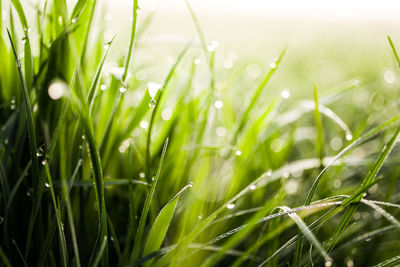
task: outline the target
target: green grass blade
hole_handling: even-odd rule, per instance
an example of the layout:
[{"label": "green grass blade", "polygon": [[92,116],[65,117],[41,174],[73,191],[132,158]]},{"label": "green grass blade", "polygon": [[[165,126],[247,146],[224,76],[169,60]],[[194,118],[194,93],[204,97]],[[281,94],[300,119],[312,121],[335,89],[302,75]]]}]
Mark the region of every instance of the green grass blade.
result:
[{"label": "green grass blade", "polygon": [[[320,114],[319,107],[318,94],[318,90],[316,85],[314,85],[314,101],[315,105],[314,112],[314,118],[316,129],[317,134],[316,149],[319,160],[320,158],[321,165],[322,167],[325,152],[324,131],[323,127],[322,118]],[[306,202],[305,205],[307,205],[311,202]]]},{"label": "green grass blade", "polygon": [[133,14],[132,12],[133,17],[131,29],[131,32],[129,44],[127,56],[126,56],[124,64],[124,71],[122,77],[122,81],[124,82],[127,76],[129,66],[131,59],[134,46],[135,39],[136,33],[137,21],[138,11],[137,13],[138,7],[138,0],[133,0]]},{"label": "green grass blade", "polygon": [[4,252],[1,246],[0,247],[0,259],[2,260],[2,264],[4,264],[4,266],[8,267],[12,267],[12,266],[8,258],[7,259],[7,255]]},{"label": "green grass blade", "polygon": [[107,246],[107,236],[104,236],[103,241],[101,244],[101,245],[95,260],[93,264],[93,267],[97,267],[99,264],[102,258],[103,254],[104,253]]},{"label": "green grass blade", "polygon": [[141,250],[142,250],[142,239],[146,221],[147,220],[147,216],[150,209],[150,207],[155,191],[156,186],[160,175],[163,163],[167,150],[169,140],[168,138],[165,142],[161,156],[157,172],[155,176],[150,189],[147,195],[140,219],[139,224],[135,238],[134,243],[134,247],[130,258],[130,262],[134,262],[139,258]]},{"label": "green grass blade", "polygon": [[387,38],[392,49],[392,51],[395,57],[395,59],[400,69],[400,60],[395,47],[390,37],[391,36],[387,36]]},{"label": "green grass blade", "polygon": [[76,4],[75,5],[70,17],[70,21],[72,21],[72,20],[77,18],[81,12],[85,5],[87,1],[88,0],[78,0]]},{"label": "green grass blade", "polygon": [[249,118],[251,112],[255,106],[258,99],[259,99],[260,95],[270,79],[277,69],[286,52],[286,49],[283,49],[280,54],[276,62],[274,67],[270,69],[270,70],[264,78],[256,89],[251,98],[251,100],[245,111],[242,116],[238,124],[238,126],[234,134],[232,144],[236,144],[238,137],[242,130],[245,126]]},{"label": "green grass blade", "polygon": [[374,267],[390,267],[399,266],[400,262],[400,255],[393,257],[385,261],[373,266]]},{"label": "green grass blade", "polygon": [[189,184],[181,189],[162,209],[155,220],[149,233],[147,239],[143,253],[143,255],[149,254],[158,250],[161,246],[170,224],[173,216],[180,197],[184,191],[192,187],[192,184]]}]

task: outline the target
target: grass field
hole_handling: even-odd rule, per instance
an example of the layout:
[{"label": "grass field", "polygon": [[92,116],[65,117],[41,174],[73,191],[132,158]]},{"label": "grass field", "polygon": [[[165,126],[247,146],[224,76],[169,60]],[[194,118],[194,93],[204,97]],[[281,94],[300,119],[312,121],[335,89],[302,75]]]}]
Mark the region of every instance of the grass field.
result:
[{"label": "grass field", "polygon": [[248,22],[201,16],[187,3],[181,2],[186,11],[184,22],[176,16],[139,9],[137,0],[131,2],[127,19],[97,0],[79,0],[72,3],[62,0],[42,1],[36,6],[18,0],[0,1],[0,266],[350,266],[396,266],[400,264],[400,235],[399,150],[396,146],[400,132],[399,70],[400,33],[396,24],[324,24],[313,29],[312,22],[299,23],[276,20],[268,26],[258,18],[249,18]]}]

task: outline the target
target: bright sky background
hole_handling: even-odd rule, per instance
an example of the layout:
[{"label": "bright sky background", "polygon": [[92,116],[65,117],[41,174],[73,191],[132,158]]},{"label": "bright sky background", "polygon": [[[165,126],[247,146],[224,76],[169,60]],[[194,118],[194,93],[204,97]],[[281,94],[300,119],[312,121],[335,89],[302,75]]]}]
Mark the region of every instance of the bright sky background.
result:
[{"label": "bright sky background", "polygon": [[[222,14],[237,14],[263,16],[268,16],[272,18],[293,18],[316,19],[341,20],[341,19],[350,20],[357,20],[361,19],[366,20],[395,21],[400,21],[400,1],[396,0],[340,0],[332,1],[310,0],[282,0],[278,1],[262,0],[190,0],[190,3],[195,10],[199,12],[208,12]],[[168,9],[178,11],[187,11],[184,0],[143,0],[139,2],[143,9],[151,8]],[[107,0],[111,3],[125,6],[131,4],[132,0]]]}]

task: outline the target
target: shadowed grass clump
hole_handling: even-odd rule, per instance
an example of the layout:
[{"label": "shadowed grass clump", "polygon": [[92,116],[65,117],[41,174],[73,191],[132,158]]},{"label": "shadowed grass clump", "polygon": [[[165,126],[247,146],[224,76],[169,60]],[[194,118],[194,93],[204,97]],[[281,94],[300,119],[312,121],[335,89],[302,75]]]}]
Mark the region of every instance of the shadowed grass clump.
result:
[{"label": "shadowed grass clump", "polygon": [[[123,31],[108,39],[104,38],[105,26],[100,14],[106,9],[95,0],[63,1],[43,1],[33,8],[18,0],[0,1],[0,59],[0,266],[248,266],[394,266],[400,262],[399,181],[398,150],[396,146],[400,131],[400,119],[398,105],[398,83],[388,85],[379,79],[379,67],[375,76],[360,67],[358,77],[337,81],[337,86],[325,88],[300,83],[298,88],[308,88],[299,98],[291,96],[292,91],[282,89],[293,74],[277,75],[284,69],[286,57],[295,57],[287,46],[263,68],[239,59],[234,67],[223,68],[217,41],[208,41],[194,10],[185,2],[193,22],[193,35],[189,41],[163,44],[142,41],[155,13],[140,12],[137,0],[132,1],[129,42],[122,48],[115,45]],[[400,67],[396,44],[388,36],[389,44],[386,49],[393,54],[392,61],[384,64]]]}]

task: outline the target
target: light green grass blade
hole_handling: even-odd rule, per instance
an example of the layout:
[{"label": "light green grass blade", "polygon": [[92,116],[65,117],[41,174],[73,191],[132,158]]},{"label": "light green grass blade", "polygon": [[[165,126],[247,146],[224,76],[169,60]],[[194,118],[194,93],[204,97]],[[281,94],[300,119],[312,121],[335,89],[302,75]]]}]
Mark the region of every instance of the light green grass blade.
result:
[{"label": "light green grass blade", "polygon": [[277,69],[286,52],[286,49],[283,49],[280,54],[276,62],[274,67],[270,69],[270,70],[258,86],[252,96],[249,104],[241,117],[239,121],[238,126],[234,134],[232,144],[236,144],[238,138],[242,130],[245,126],[249,118],[251,112],[255,106],[260,96],[260,95],[270,79]]},{"label": "light green grass blade", "polygon": [[77,18],[81,12],[85,5],[87,1],[88,0],[78,0],[76,4],[75,5],[70,17],[70,21],[72,21],[72,20]]},{"label": "light green grass blade", "polygon": [[392,49],[392,51],[394,55],[396,61],[400,69],[400,60],[395,47],[390,37],[391,36],[387,36],[387,38]]},{"label": "light green grass blade", "polygon": [[130,262],[134,262],[139,258],[141,250],[142,250],[142,239],[146,221],[147,220],[147,216],[150,209],[150,207],[155,191],[156,186],[160,175],[163,163],[167,150],[169,140],[168,138],[165,142],[161,156],[157,172],[155,176],[150,189],[147,195],[140,219],[139,224],[135,238],[134,243],[134,247],[130,258]]},{"label": "light green grass blade", "polygon": [[158,250],[161,246],[170,224],[173,216],[180,197],[184,191],[192,187],[191,183],[180,190],[162,209],[159,213],[153,224],[151,229],[148,235],[145,247],[143,252],[143,256],[149,254]]},{"label": "light green grass blade", "polygon": [[399,266],[400,262],[400,255],[393,257],[385,261],[373,266],[374,267],[390,267]]},{"label": "light green grass blade", "polygon": [[102,258],[104,252],[105,252],[107,245],[107,236],[104,236],[103,240],[100,247],[99,251],[94,262],[92,266],[95,267],[97,267],[99,264]]},{"label": "light green grass blade", "polygon": [[1,246],[0,247],[0,259],[2,260],[2,264],[4,264],[4,266],[8,267],[12,267],[11,263],[10,262],[7,257],[7,256],[4,252]]},{"label": "light green grass blade", "polygon": [[[318,90],[316,85],[314,85],[314,102],[315,106],[314,111],[314,118],[316,129],[317,134],[316,147],[317,155],[321,162],[321,167],[323,164],[323,160],[325,153],[324,131],[323,127],[322,118],[320,114],[319,107],[318,94]],[[307,205],[311,203],[305,203]]]},{"label": "light green grass blade", "polygon": [[122,77],[122,81],[124,82],[127,76],[128,71],[132,55],[133,51],[136,34],[137,20],[138,14],[137,9],[138,11],[138,0],[133,0],[133,12],[132,14],[133,18],[132,22],[130,39],[129,43],[127,56],[125,58],[124,67],[124,71]]}]

